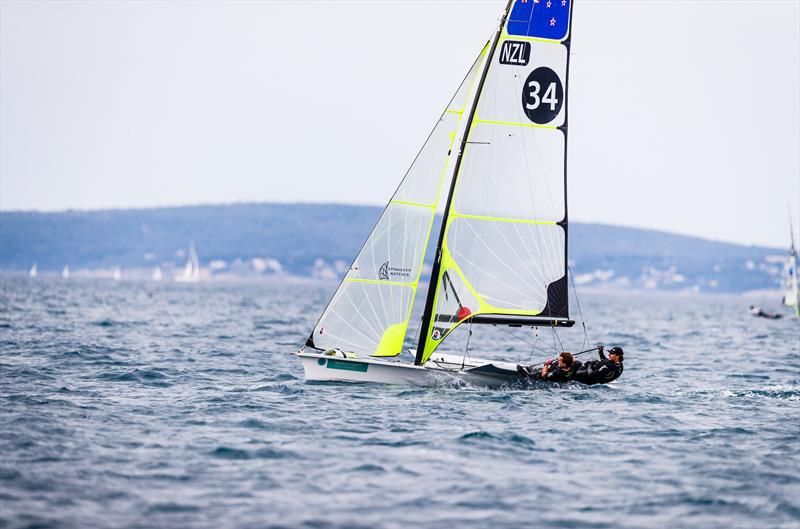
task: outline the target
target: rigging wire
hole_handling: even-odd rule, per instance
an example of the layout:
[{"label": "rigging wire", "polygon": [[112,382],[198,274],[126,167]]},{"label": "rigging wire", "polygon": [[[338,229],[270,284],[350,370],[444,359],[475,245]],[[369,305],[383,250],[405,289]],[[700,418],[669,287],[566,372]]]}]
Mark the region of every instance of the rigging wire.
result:
[{"label": "rigging wire", "polygon": [[[517,335],[506,330],[502,327],[500,327],[496,324],[492,324],[492,326],[519,340],[525,343],[530,346],[535,350],[537,350],[545,354],[550,354],[552,353],[541,348],[536,346],[536,342],[532,343]],[[538,340],[538,333],[537,331],[536,339]]]},{"label": "rigging wire", "polygon": [[[419,342],[419,338],[422,331],[422,320],[421,317],[417,326],[417,330],[414,333],[414,339],[413,344],[418,344]],[[416,357],[415,353],[410,353],[413,355],[412,356]],[[412,348],[409,348],[409,352],[411,352]]]},{"label": "rigging wire", "polygon": [[[553,334],[553,339],[554,351],[558,352],[560,349],[560,351],[564,351],[565,350],[556,330],[556,329],[555,325],[551,326],[551,327]],[[556,339],[558,340],[559,348],[556,347]]]},{"label": "rigging wire", "polygon": [[539,330],[538,326],[533,328],[535,338],[533,343],[532,346],[531,352],[529,356],[525,362],[529,364],[532,357],[536,349],[536,343],[538,342],[539,334]]},{"label": "rigging wire", "polygon": [[470,319],[467,338],[465,348],[464,355],[462,359],[462,367],[461,365],[462,370],[464,369],[466,360],[468,358],[468,354],[470,341],[472,334],[472,319]]},{"label": "rigging wire", "polygon": [[584,342],[582,348],[583,350],[590,342],[588,334],[579,299],[575,285],[574,280],[574,275],[571,269],[571,267],[567,266],[569,276],[576,302],[584,333]]}]

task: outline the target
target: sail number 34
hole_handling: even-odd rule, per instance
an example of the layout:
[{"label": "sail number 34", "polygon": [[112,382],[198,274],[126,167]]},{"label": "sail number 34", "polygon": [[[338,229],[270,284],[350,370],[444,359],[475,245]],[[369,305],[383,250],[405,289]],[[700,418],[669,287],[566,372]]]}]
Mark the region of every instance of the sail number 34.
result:
[{"label": "sail number 34", "polygon": [[549,85],[542,98],[540,99],[539,94],[541,87],[538,81],[530,81],[527,87],[531,89],[529,96],[530,100],[532,97],[533,102],[525,104],[527,110],[535,110],[542,103],[550,104],[550,109],[554,110],[558,104],[558,100],[555,96],[556,88],[556,83],[552,81]]},{"label": "sail number 34", "polygon": [[560,79],[554,70],[547,67],[540,67],[533,70],[528,76],[525,81],[522,93],[522,103],[523,111],[532,122],[539,124],[545,124],[554,120],[559,113],[563,104],[563,87]]}]

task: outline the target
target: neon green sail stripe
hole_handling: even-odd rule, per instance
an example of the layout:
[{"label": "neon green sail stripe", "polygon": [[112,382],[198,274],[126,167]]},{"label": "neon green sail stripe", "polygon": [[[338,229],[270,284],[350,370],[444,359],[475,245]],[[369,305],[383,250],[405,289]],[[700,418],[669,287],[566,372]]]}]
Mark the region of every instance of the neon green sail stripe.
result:
[{"label": "neon green sail stripe", "polygon": [[491,124],[496,125],[515,126],[532,128],[547,129],[557,129],[558,127],[554,125],[544,125],[533,123],[511,122],[507,121],[487,120],[475,118],[473,121],[474,124]]},{"label": "neon green sail stripe", "polygon": [[451,207],[451,218],[462,218],[487,221],[513,223],[549,225],[555,225],[557,221],[549,221],[525,219],[498,217],[464,214],[458,213],[453,209]]},{"label": "neon green sail stripe", "polygon": [[431,209],[435,209],[436,204],[429,204],[407,201],[395,200],[391,200],[389,204],[395,204],[411,206],[426,208]]},{"label": "neon green sail stripe", "polygon": [[[541,38],[537,37],[533,37],[517,35],[510,35],[507,31],[507,27],[504,25],[500,41],[500,44],[506,40],[516,40],[532,42],[539,42],[553,44],[562,44],[563,40]],[[566,35],[563,39],[566,40],[570,35]]]}]

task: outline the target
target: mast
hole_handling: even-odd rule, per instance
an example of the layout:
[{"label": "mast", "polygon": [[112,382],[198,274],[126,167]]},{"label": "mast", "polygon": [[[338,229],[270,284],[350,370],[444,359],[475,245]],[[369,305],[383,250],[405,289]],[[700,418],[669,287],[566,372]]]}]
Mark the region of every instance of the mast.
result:
[{"label": "mast", "polygon": [[504,26],[511,10],[514,0],[508,1],[491,42],[472,101],[468,117],[455,162],[440,229],[434,261],[432,268],[424,310],[415,360],[415,365],[421,365],[424,353],[425,344],[427,340],[427,330],[430,324],[433,313],[438,279],[441,267],[442,249],[447,222],[459,171],[468,137],[474,118],[480,96],[495,52]]}]

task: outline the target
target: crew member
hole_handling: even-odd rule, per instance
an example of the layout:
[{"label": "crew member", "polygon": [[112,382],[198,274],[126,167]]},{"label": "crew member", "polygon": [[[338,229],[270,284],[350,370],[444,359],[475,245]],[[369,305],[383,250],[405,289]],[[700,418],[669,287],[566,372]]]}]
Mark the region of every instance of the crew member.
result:
[{"label": "crew member", "polygon": [[598,348],[599,359],[586,362],[575,372],[574,380],[587,384],[601,384],[608,383],[618,378],[623,373],[623,349],[619,347],[613,347],[608,352],[608,358],[604,353],[604,346],[600,345]]},{"label": "crew member", "polygon": [[561,352],[557,359],[553,359],[545,362],[539,374],[541,379],[552,382],[564,382],[572,380],[577,370],[581,366],[581,362],[575,359],[571,353],[567,352]]}]

